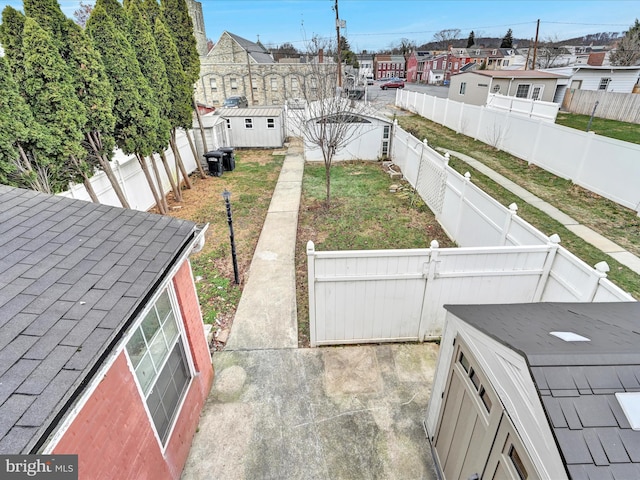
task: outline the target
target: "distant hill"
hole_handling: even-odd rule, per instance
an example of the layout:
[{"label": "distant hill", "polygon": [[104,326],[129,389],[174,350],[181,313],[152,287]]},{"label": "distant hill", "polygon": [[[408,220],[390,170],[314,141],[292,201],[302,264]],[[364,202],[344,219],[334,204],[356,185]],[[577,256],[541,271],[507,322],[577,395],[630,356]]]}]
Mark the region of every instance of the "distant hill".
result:
[{"label": "distant hill", "polygon": [[[611,45],[620,38],[624,36],[624,32],[601,32],[557,41],[557,45],[583,45],[587,46],[591,45],[596,46]],[[476,37],[476,44],[485,48],[496,48],[500,46],[503,37],[484,37],[480,38]],[[442,50],[442,45],[438,42],[429,42],[417,47],[417,50]],[[522,48],[527,47],[533,44],[533,39],[518,39],[514,38],[513,42],[515,46]],[[453,48],[465,48],[467,43],[467,37],[450,42]],[[542,38],[539,42],[544,42],[547,38]]]}]

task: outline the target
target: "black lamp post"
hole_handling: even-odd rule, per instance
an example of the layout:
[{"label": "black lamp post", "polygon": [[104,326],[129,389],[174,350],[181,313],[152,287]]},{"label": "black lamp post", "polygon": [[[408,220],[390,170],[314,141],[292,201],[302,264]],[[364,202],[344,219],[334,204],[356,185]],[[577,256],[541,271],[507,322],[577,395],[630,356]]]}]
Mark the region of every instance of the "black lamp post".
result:
[{"label": "black lamp post", "polygon": [[230,240],[231,246],[234,275],[235,284],[239,285],[239,280],[237,260],[232,219],[232,214],[231,210],[230,199],[231,193],[225,189],[222,195],[224,199],[226,205],[227,219],[229,227],[230,233]]}]

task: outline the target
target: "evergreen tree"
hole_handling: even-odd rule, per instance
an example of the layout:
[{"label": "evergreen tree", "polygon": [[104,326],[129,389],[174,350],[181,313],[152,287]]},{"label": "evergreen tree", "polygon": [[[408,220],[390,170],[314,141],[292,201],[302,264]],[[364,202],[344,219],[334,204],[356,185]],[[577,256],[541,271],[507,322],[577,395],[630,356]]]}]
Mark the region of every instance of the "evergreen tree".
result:
[{"label": "evergreen tree", "polygon": [[130,30],[128,23],[128,18],[122,5],[116,0],[97,0],[94,8],[99,7],[104,8],[106,14],[111,20],[117,29],[129,39]]},{"label": "evergreen tree", "polygon": [[67,19],[61,10],[57,0],[23,0],[24,11],[26,16],[32,18],[45,30],[49,33],[63,58],[66,58],[67,52],[64,39],[65,35],[65,26]]},{"label": "evergreen tree", "polygon": [[56,142],[50,142],[48,151],[43,152],[39,159],[40,162],[47,161],[51,176],[51,188],[55,193],[67,190],[69,182],[86,182],[90,167],[84,160],[86,152],[81,143],[86,120],[83,107],[74,91],[72,79],[65,64],[56,49],[52,49],[53,39],[34,19],[26,17],[23,40],[25,81],[24,90],[33,115],[49,132],[48,136]]},{"label": "evergreen tree", "polygon": [[197,49],[196,40],[194,34],[193,23],[189,14],[185,0],[161,0],[161,10],[164,22],[174,38],[186,76],[188,82],[191,86],[199,79],[200,73],[200,61]]},{"label": "evergreen tree", "polygon": [[3,9],[2,18],[2,25],[0,25],[0,43],[2,43],[8,63],[10,69],[14,80],[21,91],[24,84],[24,72],[23,35],[25,18],[23,14],[8,5]]},{"label": "evergreen tree", "polygon": [[152,154],[157,142],[158,124],[159,118],[157,109],[152,101],[152,92],[140,69],[135,52],[124,32],[118,29],[101,4],[103,0],[99,0],[87,22],[86,30],[96,48],[101,54],[107,75],[112,85],[115,99],[113,112],[116,118],[114,133],[116,144],[127,154],[136,154],[156,202],[162,213],[164,213],[162,198],[155,187],[148,170],[144,157]]},{"label": "evergreen tree", "polygon": [[468,48],[472,47],[475,43],[475,34],[473,30],[472,30],[469,35],[467,42],[466,48]]},{"label": "evergreen tree", "polygon": [[34,163],[34,154],[32,150],[37,140],[37,132],[41,131],[37,128],[30,109],[19,92],[18,87],[12,76],[6,57],[0,57],[0,106],[0,183],[8,185],[36,190],[47,193],[51,193],[48,183],[48,178],[39,176],[37,167]]},{"label": "evergreen tree", "polygon": [[620,40],[615,51],[610,54],[610,61],[612,65],[631,66],[636,65],[640,59],[640,22],[637,18],[635,22]]},{"label": "evergreen tree", "polygon": [[513,46],[513,38],[512,29],[508,29],[507,33],[505,35],[502,40],[500,47],[501,48],[512,48]]}]

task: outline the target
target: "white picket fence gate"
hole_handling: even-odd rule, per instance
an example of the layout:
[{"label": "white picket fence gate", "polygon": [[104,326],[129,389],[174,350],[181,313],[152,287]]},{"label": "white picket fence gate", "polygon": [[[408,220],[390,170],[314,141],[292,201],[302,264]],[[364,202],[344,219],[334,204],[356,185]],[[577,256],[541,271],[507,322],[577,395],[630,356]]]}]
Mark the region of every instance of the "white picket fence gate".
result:
[{"label": "white picket fence gate", "polygon": [[399,89],[396,95],[396,105],[454,130],[514,155],[628,208],[635,210],[640,216],[640,145],[580,131],[540,119],[529,118],[525,115],[462,103],[423,94]]},{"label": "white picket fence gate", "polygon": [[312,242],[307,245],[308,267],[310,342],[312,346],[338,344],[396,341],[420,341],[441,335],[444,326],[445,304],[468,304],[548,302],[596,302],[635,301],[606,278],[607,264],[601,261],[594,269],[559,245],[557,236],[548,237],[517,216],[517,206],[505,207],[471,183],[469,175],[462,176],[447,165],[448,159],[395,125],[392,139],[392,157],[412,186],[434,213],[446,232],[461,248],[438,249],[434,242],[431,249],[316,252]]}]

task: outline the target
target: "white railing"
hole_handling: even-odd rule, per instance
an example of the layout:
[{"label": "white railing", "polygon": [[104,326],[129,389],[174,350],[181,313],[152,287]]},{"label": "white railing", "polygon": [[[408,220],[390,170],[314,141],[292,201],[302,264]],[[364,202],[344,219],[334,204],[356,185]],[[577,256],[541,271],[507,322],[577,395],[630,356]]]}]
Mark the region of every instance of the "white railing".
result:
[{"label": "white railing", "polygon": [[486,108],[516,113],[535,119],[540,119],[554,123],[556,119],[560,106],[559,104],[555,103],[503,95],[499,94],[490,93],[487,99]]},{"label": "white railing", "polygon": [[607,264],[603,262],[591,267],[559,245],[557,236],[548,237],[518,216],[516,206],[505,207],[471,183],[470,175],[462,176],[447,165],[448,159],[395,125],[392,140],[392,157],[408,181],[433,212],[447,233],[461,248],[439,249],[434,242],[431,249],[368,251],[316,252],[312,242],[307,245],[308,265],[310,337],[312,346],[334,344],[398,341],[420,341],[441,335],[445,315],[444,304],[556,302],[597,302],[634,301],[633,297],[606,279]]},{"label": "white railing", "polygon": [[640,178],[640,145],[604,137],[562,126],[541,119],[536,120],[520,114],[460,103],[415,92],[398,90],[396,97],[396,105],[478,140],[510,153],[617,203],[640,213],[640,189],[637,185]]},{"label": "white railing", "polygon": [[[146,211],[153,207],[156,203],[137,159],[134,155],[127,156],[120,150],[116,150],[111,163],[114,174],[131,208],[137,210]],[[109,180],[104,172],[99,171],[91,179],[91,183],[101,204],[116,206],[121,206]],[[198,168],[184,131],[177,131],[177,145],[186,170],[191,173]],[[60,193],[59,195],[88,201],[91,200],[83,184],[76,184],[71,186],[68,191]],[[168,193],[171,188],[169,180],[157,154],[156,156],[164,193]],[[172,150],[168,149],[165,153],[171,170],[175,179],[175,158]],[[148,160],[149,171],[152,171]],[[151,174],[155,183],[155,175]]]}]

